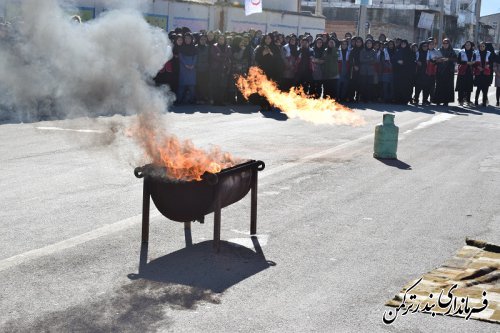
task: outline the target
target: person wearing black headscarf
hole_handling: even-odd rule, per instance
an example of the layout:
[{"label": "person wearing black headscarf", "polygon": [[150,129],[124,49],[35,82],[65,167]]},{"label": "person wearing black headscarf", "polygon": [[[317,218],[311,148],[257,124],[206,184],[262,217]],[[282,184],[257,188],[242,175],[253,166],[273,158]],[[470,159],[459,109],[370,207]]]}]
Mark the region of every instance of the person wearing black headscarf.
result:
[{"label": "person wearing black headscarf", "polygon": [[257,66],[261,68],[269,79],[278,82],[282,75],[282,60],[280,51],[274,43],[273,34],[269,33],[262,38],[261,43],[255,50],[255,59]]},{"label": "person wearing black headscarf", "polygon": [[[490,52],[489,64],[491,69],[493,68],[493,66],[497,59],[497,55],[496,54],[492,43],[490,42],[486,42],[486,50]],[[489,82],[490,86],[493,82],[493,70],[491,70]]]},{"label": "person wearing black headscarf", "polygon": [[427,72],[428,46],[428,42],[421,42],[416,56],[416,64],[415,87],[415,92],[414,99],[412,104],[418,105],[419,101],[420,94],[422,91],[422,104],[426,105],[430,105],[429,98],[431,91],[431,79]]},{"label": "person wearing black headscarf", "polygon": [[479,45],[479,50],[476,51],[476,64],[474,70],[475,77],[474,79],[474,83],[476,87],[475,102],[476,107],[479,105],[478,101],[480,93],[483,95],[482,106],[486,108],[488,101],[488,91],[490,84],[490,72],[491,74],[490,60],[491,52],[486,50],[486,45],[483,41]]},{"label": "person wearing black headscarf", "polygon": [[297,84],[303,88],[304,92],[309,93],[310,86],[312,82],[312,65],[311,61],[312,57],[312,50],[309,46],[308,38],[304,36],[301,40],[297,64]]},{"label": "person wearing black headscarf", "polygon": [[345,39],[341,41],[340,48],[338,55],[338,70],[339,74],[337,90],[337,99],[342,102],[344,102],[348,99],[349,87],[351,73],[349,40]]},{"label": "person wearing black headscarf", "polygon": [[325,48],[323,40],[321,37],[317,37],[314,43],[313,51],[312,64],[312,74],[313,78],[312,87],[310,94],[314,96],[315,98],[319,98],[321,95],[323,83],[324,59],[323,57],[325,52]]},{"label": "person wearing black headscarf", "polygon": [[[255,50],[255,61],[257,66],[266,74],[267,78],[275,82],[279,82],[282,76],[283,63],[280,51],[277,47],[274,42],[273,34],[269,33],[262,38],[261,43]],[[263,98],[260,103],[262,108],[269,111],[272,109],[268,101]]]},{"label": "person wearing black headscarf", "polygon": [[400,47],[395,52],[394,56],[391,60],[393,65],[394,75],[395,102],[401,104],[407,104],[411,100],[413,89],[413,83],[415,71],[415,55],[409,47],[407,40],[401,40]]},{"label": "person wearing black headscarf", "polygon": [[153,79],[156,85],[156,86],[167,85],[169,86],[172,92],[177,93],[178,89],[179,77],[179,53],[182,46],[184,42],[183,35],[178,35],[173,32],[172,31],[169,35],[173,44],[172,51],[173,55],[171,59],[166,62],[161,70],[157,74]]},{"label": "person wearing black headscarf", "polygon": [[[179,85],[177,93],[177,101],[179,104],[185,102],[194,103],[195,99],[196,74],[197,50],[194,44],[192,33],[186,32],[184,36],[184,43],[179,52]],[[189,98],[185,97],[189,92]]]},{"label": "person wearing black headscarf", "polygon": [[393,67],[392,60],[395,54],[395,45],[393,41],[390,40],[383,44],[385,46],[381,55],[382,68],[382,72],[381,79],[383,87],[383,98],[385,103],[393,102],[394,98],[394,82]]},{"label": "person wearing black headscarf", "polygon": [[495,78],[496,96],[496,105],[497,107],[500,106],[500,54],[497,54],[495,58],[494,66],[493,67],[495,74]]},{"label": "person wearing black headscarf", "polygon": [[229,75],[231,68],[231,49],[229,45],[227,45],[225,36],[221,34],[217,39],[217,43],[212,46],[210,56],[212,70],[211,75],[211,80],[212,94],[214,105],[224,106],[225,104]]},{"label": "person wearing black headscarf", "polygon": [[364,48],[364,43],[362,37],[354,37],[353,40],[353,47],[350,53],[350,59],[349,61],[351,65],[351,80],[349,86],[350,91],[349,95],[349,99],[355,102],[359,102],[361,90],[360,73],[360,56],[361,52]]},{"label": "person wearing black headscarf", "polygon": [[474,44],[470,41],[466,41],[458,55],[457,59],[458,67],[456,86],[455,90],[458,91],[458,101],[461,106],[465,103],[472,104],[470,99],[473,88],[473,67],[476,62],[476,55],[473,49]]},{"label": "person wearing black headscarf", "polygon": [[375,94],[375,86],[376,74],[375,66],[377,62],[377,55],[373,48],[373,39],[367,39],[365,43],[365,47],[360,51],[359,60],[359,76],[360,80],[359,85],[360,99],[364,102],[371,102]]},{"label": "person wearing black headscarf", "polygon": [[297,62],[299,55],[299,49],[296,36],[292,34],[289,37],[289,42],[284,47],[284,67],[282,85],[282,91],[289,91],[293,85],[294,87],[296,83]]},{"label": "person wearing black headscarf", "polygon": [[324,64],[324,70],[323,74],[324,78],[324,96],[332,98],[337,99],[337,84],[339,73],[339,59],[338,57],[339,53],[337,45],[334,39],[332,38],[327,41],[327,47],[324,56],[325,63]]},{"label": "person wearing black headscarf", "polygon": [[198,55],[197,58],[196,69],[197,73],[196,98],[197,103],[201,104],[205,104],[209,102],[211,98],[210,95],[210,47],[207,43],[207,34],[201,34],[199,38],[199,42],[196,46]]},{"label": "person wearing black headscarf", "polygon": [[436,88],[434,97],[434,101],[437,105],[442,104],[447,107],[449,103],[454,103],[454,78],[455,64],[457,60],[457,56],[451,45],[450,39],[445,38],[442,43],[442,47],[439,50],[442,56],[437,62],[436,83]]},{"label": "person wearing black headscarf", "polygon": [[241,36],[236,36],[233,40],[231,45],[232,55],[232,68],[230,78],[230,83],[228,88],[229,94],[229,102],[233,104],[236,100],[240,104],[244,102],[244,98],[241,93],[236,87],[236,81],[239,76],[244,76],[248,73],[251,54],[248,51],[246,44],[244,40]]}]

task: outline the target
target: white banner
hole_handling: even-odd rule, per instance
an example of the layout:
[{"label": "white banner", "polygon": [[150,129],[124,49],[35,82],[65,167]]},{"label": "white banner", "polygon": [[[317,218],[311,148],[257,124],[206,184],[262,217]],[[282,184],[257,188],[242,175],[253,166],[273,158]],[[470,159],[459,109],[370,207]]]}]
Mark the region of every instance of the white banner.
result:
[{"label": "white banner", "polygon": [[431,30],[433,25],[434,19],[435,14],[422,12],[420,18],[418,25],[418,28],[426,29],[427,30]]},{"label": "white banner", "polygon": [[246,16],[257,13],[262,13],[262,0],[245,0],[245,14]]}]

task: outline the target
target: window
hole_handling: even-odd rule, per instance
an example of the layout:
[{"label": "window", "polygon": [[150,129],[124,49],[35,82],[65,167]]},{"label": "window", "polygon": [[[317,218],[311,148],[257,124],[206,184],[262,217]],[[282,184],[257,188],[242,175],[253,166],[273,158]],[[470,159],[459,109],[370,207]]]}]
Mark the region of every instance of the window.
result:
[{"label": "window", "polygon": [[469,4],[467,3],[461,3],[459,7],[461,11],[467,11],[469,8]]}]

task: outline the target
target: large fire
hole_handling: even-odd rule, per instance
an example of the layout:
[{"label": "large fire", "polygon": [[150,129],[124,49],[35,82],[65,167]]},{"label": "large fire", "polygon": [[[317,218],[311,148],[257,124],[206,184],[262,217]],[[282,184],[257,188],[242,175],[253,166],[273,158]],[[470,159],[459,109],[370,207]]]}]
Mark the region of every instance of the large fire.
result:
[{"label": "large fire", "polygon": [[233,166],[239,162],[228,153],[223,152],[217,147],[212,148],[209,152],[196,148],[190,140],[180,141],[176,137],[167,135],[165,130],[161,125],[161,120],[157,114],[145,112],[138,115],[137,122],[129,130],[128,134],[135,139],[144,150],[148,160],[155,165],[165,167],[167,177],[172,179],[185,181],[202,180],[202,175],[206,172],[215,173],[219,172],[223,169]]},{"label": "large fire", "polygon": [[360,126],[365,124],[364,118],[354,113],[351,109],[340,104],[331,98],[315,99],[305,93],[302,88],[293,88],[288,92],[284,92],[279,90],[276,83],[268,79],[261,69],[257,67],[251,67],[247,77],[239,76],[237,79],[237,86],[246,99],[250,97],[249,96],[256,93],[266,98],[271,105],[278,108],[285,113],[291,118],[297,118],[317,124],[331,124]]}]

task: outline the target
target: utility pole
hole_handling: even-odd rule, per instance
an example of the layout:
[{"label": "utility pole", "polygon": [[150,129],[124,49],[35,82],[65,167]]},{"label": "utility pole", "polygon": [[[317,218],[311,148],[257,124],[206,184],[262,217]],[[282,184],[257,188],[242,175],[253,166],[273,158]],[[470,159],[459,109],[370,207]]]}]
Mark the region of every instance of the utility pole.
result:
[{"label": "utility pole", "polygon": [[360,6],[359,14],[358,18],[357,35],[358,36],[362,37],[364,39],[366,35],[366,25],[365,27],[367,20],[367,5],[368,1],[366,0],[362,0]]},{"label": "utility pole", "polygon": [[322,0],[316,0],[315,16],[321,16],[323,15],[322,10]]},{"label": "utility pole", "polygon": [[439,3],[440,8],[439,25],[438,36],[438,40],[435,44],[436,47],[442,43],[444,28],[445,24],[444,23],[444,13],[445,15],[444,6],[444,0],[440,0]]},{"label": "utility pole", "polygon": [[480,43],[479,38],[480,20],[480,14],[481,4],[481,0],[476,0],[475,12],[476,22],[476,28],[475,32],[474,41],[476,43]]}]

